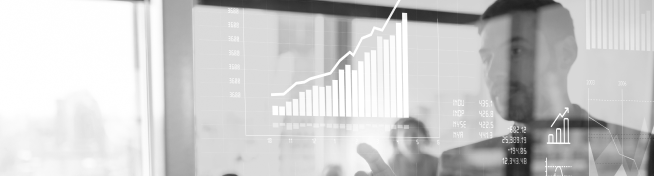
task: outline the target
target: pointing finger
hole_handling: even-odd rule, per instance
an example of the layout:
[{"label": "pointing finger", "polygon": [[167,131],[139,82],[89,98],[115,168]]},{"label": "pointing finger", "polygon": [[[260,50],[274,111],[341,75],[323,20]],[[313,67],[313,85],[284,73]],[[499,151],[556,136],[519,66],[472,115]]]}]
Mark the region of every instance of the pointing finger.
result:
[{"label": "pointing finger", "polygon": [[393,176],[395,175],[391,169],[383,160],[378,151],[371,146],[367,144],[364,143],[360,143],[357,148],[357,152],[360,156],[364,158],[371,168],[372,172],[371,176],[372,175],[377,176]]}]

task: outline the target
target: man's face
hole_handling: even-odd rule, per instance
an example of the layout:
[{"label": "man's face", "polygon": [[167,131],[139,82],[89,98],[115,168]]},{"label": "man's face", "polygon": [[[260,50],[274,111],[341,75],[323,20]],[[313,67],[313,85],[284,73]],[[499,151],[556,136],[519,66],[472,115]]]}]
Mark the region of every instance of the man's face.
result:
[{"label": "man's face", "polygon": [[534,106],[534,79],[536,55],[535,15],[531,13],[520,13],[518,14],[506,15],[494,18],[487,21],[484,28],[481,32],[482,43],[482,47],[479,51],[485,70],[486,82],[491,97],[496,108],[502,117],[507,120],[522,122],[531,120]]}]

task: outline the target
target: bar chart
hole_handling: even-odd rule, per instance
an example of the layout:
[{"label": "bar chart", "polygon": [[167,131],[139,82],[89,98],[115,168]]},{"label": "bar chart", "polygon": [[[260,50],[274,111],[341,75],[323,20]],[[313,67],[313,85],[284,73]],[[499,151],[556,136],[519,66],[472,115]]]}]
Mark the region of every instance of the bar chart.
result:
[{"label": "bar chart", "polygon": [[569,114],[569,108],[565,106],[565,110],[562,114],[560,113],[558,114],[551,126],[552,128],[556,122],[559,118],[563,118],[562,121],[563,121],[562,126],[561,128],[556,128],[555,133],[556,134],[548,134],[547,143],[548,144],[570,144],[569,135],[569,119],[564,117],[568,112]]},{"label": "bar chart", "polygon": [[568,118],[564,118],[563,120],[563,124],[562,128],[556,128],[556,130],[555,134],[549,134],[548,136],[548,140],[547,144],[570,144],[569,137],[569,120]]},{"label": "bar chart", "polygon": [[[409,116],[409,99],[408,90],[409,86],[408,71],[408,61],[407,24],[407,14],[403,12],[401,23],[395,23],[395,35],[381,36],[376,37],[377,49],[364,52],[364,61],[353,61],[353,65],[344,65],[344,69],[339,69],[333,73],[338,75],[338,79],[332,80],[330,85],[320,86],[314,86],[310,89],[298,92],[298,98],[287,101],[283,105],[271,106],[272,116],[328,116],[351,117],[376,117],[405,118]],[[272,93],[271,96],[283,96],[294,87],[290,86],[285,93]]]},{"label": "bar chart", "polygon": [[586,0],[586,49],[599,49],[616,50],[639,51],[654,51],[654,47],[652,43],[654,39],[652,22],[654,5],[651,1],[631,0]]},{"label": "bar chart", "polygon": [[395,129],[410,129],[410,125],[399,125],[377,124],[348,124],[314,123],[272,123],[273,128],[281,128],[287,130],[296,130],[304,128],[325,129],[337,129],[351,131],[377,130],[389,131]]}]

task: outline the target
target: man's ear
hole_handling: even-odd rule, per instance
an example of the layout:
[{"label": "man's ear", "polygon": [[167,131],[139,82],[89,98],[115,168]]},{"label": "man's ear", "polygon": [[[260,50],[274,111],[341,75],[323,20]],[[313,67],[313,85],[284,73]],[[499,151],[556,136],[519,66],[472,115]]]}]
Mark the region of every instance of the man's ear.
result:
[{"label": "man's ear", "polygon": [[557,43],[555,48],[557,56],[560,60],[559,65],[558,64],[559,69],[564,69],[569,70],[575,61],[577,57],[578,48],[576,42],[575,37],[572,36],[568,36],[562,40]]}]

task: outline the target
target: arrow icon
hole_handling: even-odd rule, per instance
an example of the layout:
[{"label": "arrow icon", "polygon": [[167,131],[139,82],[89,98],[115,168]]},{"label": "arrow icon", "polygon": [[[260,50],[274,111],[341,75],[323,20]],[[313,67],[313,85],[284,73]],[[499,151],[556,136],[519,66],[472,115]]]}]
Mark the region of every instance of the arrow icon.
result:
[{"label": "arrow icon", "polygon": [[565,114],[569,113],[569,108],[567,107],[565,107],[565,110],[563,114],[559,113],[558,115],[552,124],[551,127],[553,127],[553,126],[560,116],[562,119],[565,115]]}]

